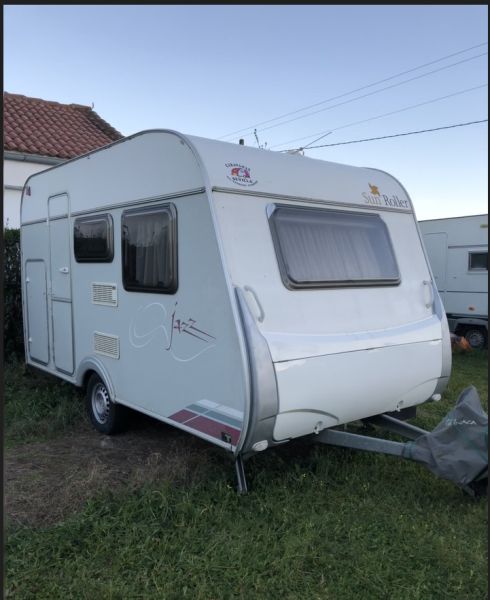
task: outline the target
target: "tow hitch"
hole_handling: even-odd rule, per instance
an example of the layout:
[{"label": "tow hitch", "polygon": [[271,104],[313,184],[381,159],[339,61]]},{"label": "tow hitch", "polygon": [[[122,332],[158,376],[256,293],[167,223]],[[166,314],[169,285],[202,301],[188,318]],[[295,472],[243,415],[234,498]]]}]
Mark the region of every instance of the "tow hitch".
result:
[{"label": "tow hitch", "polygon": [[310,437],[312,441],[360,450],[393,455],[424,464],[437,476],[453,482],[467,493],[474,497],[486,494],[488,479],[488,417],[482,408],[478,394],[474,387],[470,386],[461,393],[455,406],[434,430],[430,432],[388,415],[380,415],[363,420],[363,422],[406,438],[410,442],[398,442],[330,428]]}]

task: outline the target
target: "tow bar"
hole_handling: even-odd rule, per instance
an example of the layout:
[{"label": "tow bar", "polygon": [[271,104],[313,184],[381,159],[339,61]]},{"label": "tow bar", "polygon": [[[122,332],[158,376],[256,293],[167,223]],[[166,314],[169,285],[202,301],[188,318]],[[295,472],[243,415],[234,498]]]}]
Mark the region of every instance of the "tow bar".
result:
[{"label": "tow bar", "polygon": [[[334,428],[329,428],[310,435],[306,438],[313,443],[321,443],[359,450],[396,456],[423,464],[437,476],[453,482],[465,492],[473,497],[486,495],[488,482],[488,417],[482,408],[478,394],[474,386],[470,386],[461,393],[455,406],[437,426],[434,430],[430,432],[389,415],[383,414],[361,420],[363,424],[373,426],[408,439],[408,442],[399,442]],[[242,494],[248,491],[242,455],[238,455],[235,462],[237,481],[237,491]]]},{"label": "tow bar", "polygon": [[398,442],[336,429],[326,429],[311,436],[311,441],[360,450],[397,456],[426,465],[435,475],[453,482],[470,495],[474,497],[486,494],[488,479],[488,418],[482,407],[475,387],[471,386],[461,393],[455,406],[431,433],[406,422],[385,414],[363,419],[362,422],[409,439],[411,442]]}]

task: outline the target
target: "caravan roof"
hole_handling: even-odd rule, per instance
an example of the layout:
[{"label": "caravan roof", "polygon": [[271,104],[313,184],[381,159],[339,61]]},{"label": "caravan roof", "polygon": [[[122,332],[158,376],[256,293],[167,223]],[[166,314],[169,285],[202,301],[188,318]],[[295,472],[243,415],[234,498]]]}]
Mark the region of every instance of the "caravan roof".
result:
[{"label": "caravan roof", "polygon": [[[71,213],[95,207],[106,207],[123,200],[120,196],[120,187],[130,189],[131,180],[138,176],[141,193],[146,199],[159,192],[151,187],[156,177],[149,178],[147,174],[158,172],[165,181],[165,188],[179,193],[185,190],[204,188],[218,190],[232,189],[236,193],[291,198],[323,203],[402,212],[412,212],[411,202],[405,190],[395,178],[380,170],[351,166],[295,155],[271,151],[181,134],[171,130],[150,130],[141,132],[43,172],[42,183],[47,182],[46,173],[62,168],[66,179],[70,179],[72,167],[97,155],[93,175],[83,198],[71,198]],[[113,198],[105,188],[102,198],[98,182],[103,181],[107,162],[113,160],[127,162],[128,168],[119,173],[118,198]],[[28,179],[21,209],[23,223],[45,218],[47,208],[29,202],[30,187],[37,185],[38,174]]]}]

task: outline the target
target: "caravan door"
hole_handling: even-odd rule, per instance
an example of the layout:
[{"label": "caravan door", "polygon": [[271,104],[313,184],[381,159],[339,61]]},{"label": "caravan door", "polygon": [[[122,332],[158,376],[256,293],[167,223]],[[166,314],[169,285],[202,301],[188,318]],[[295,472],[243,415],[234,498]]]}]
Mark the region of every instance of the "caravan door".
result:
[{"label": "caravan door", "polygon": [[46,270],[45,261],[41,260],[29,260],[25,262],[26,306],[27,330],[27,340],[29,357],[33,360],[47,365],[49,361],[48,327],[46,287]]},{"label": "caravan door", "polygon": [[66,194],[49,197],[48,204],[50,251],[51,311],[53,342],[53,358],[56,369],[68,374],[72,374],[74,369],[72,311],[71,276],[69,210],[69,200]]}]

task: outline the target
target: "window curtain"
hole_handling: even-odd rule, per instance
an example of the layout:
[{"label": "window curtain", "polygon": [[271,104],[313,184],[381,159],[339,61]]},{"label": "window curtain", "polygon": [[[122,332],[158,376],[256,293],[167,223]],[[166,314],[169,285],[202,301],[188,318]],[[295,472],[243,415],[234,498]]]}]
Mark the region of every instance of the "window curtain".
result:
[{"label": "window curtain", "polygon": [[289,276],[294,282],[301,283],[375,280],[398,279],[398,271],[386,231],[380,218],[369,215],[351,215],[340,213],[279,208],[274,215],[276,229],[284,262]]},{"label": "window curtain", "polygon": [[125,240],[128,245],[127,266],[128,281],[143,287],[165,287],[168,283],[171,276],[170,259],[168,249],[169,221],[167,213],[148,213],[139,215],[133,215],[126,217],[126,223]]}]

